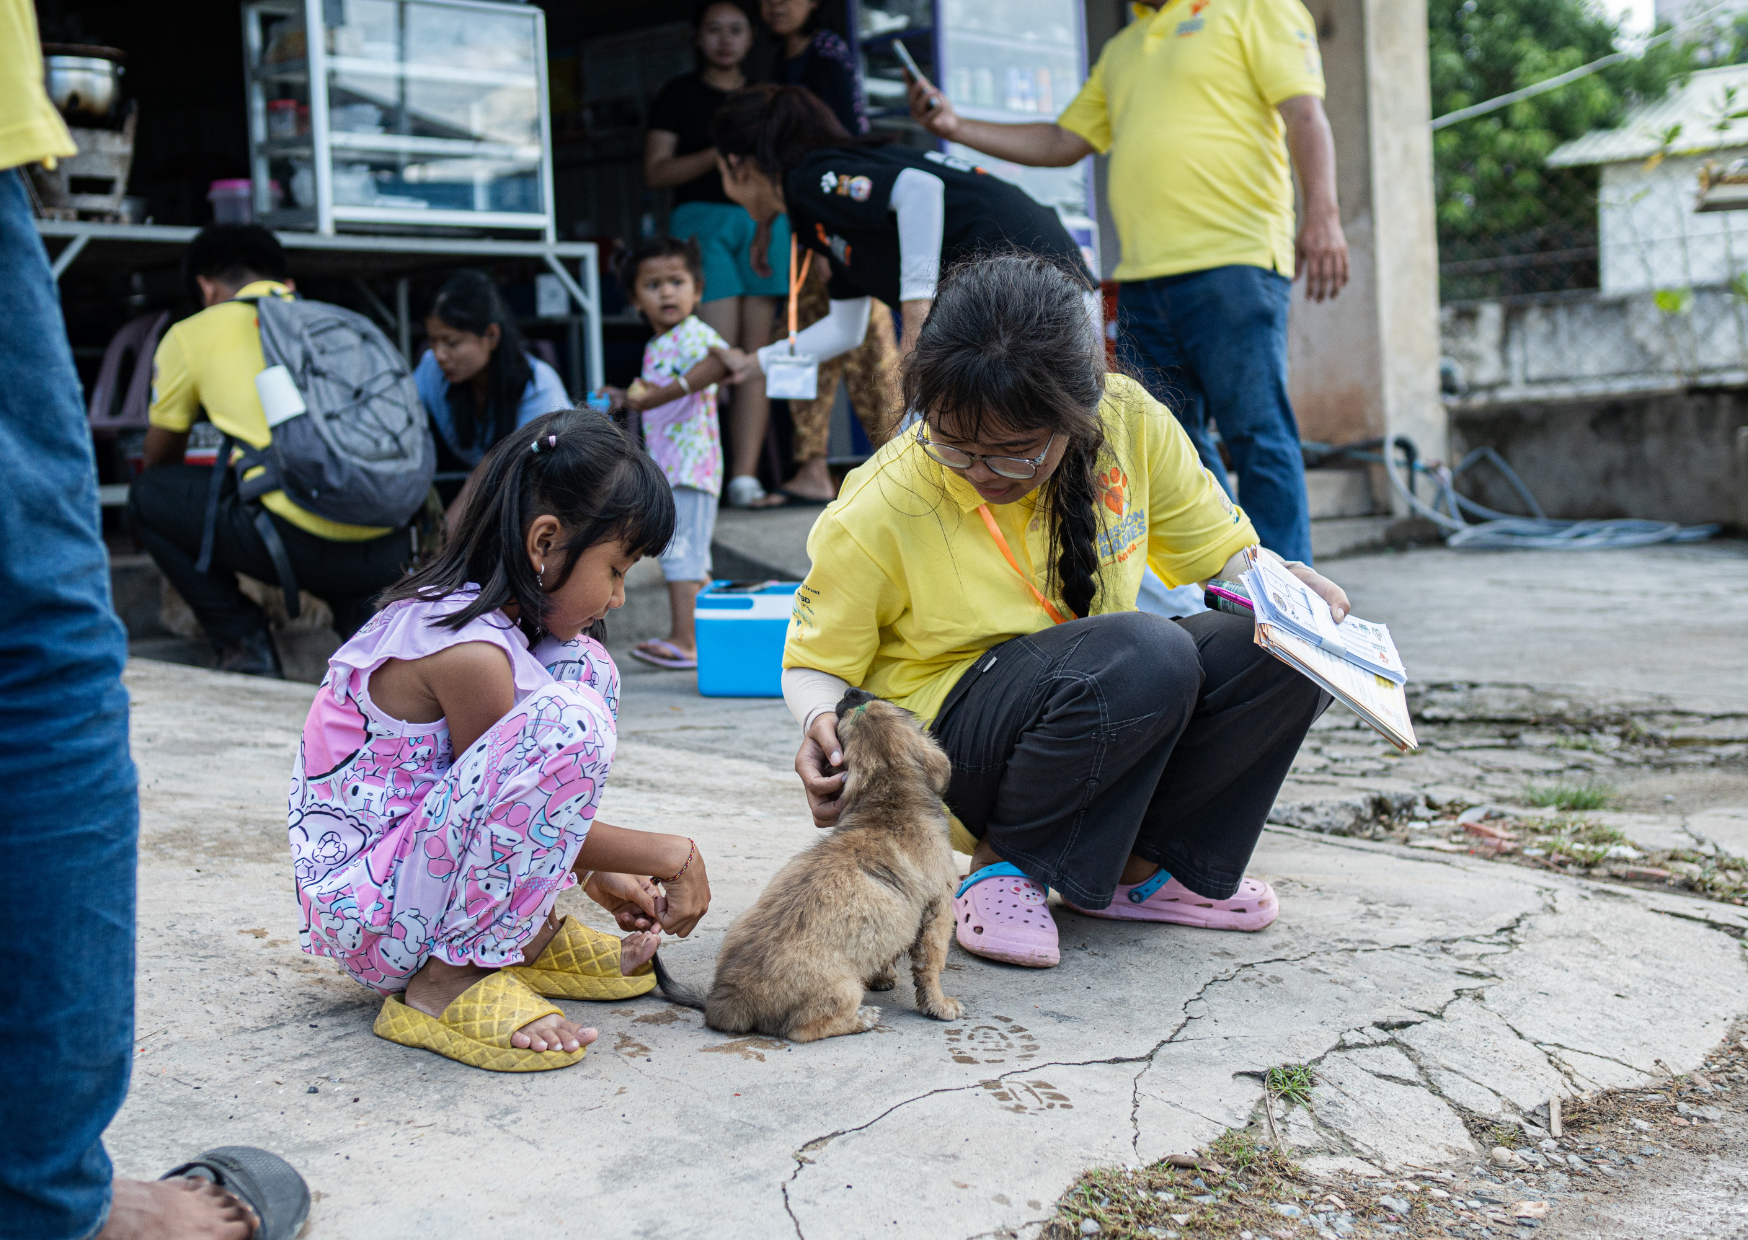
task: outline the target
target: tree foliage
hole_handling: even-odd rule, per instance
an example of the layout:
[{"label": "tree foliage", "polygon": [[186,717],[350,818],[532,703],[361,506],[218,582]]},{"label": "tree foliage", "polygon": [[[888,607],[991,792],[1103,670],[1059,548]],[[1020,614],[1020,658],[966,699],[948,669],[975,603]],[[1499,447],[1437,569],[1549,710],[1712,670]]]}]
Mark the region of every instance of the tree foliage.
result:
[{"label": "tree foliage", "polygon": [[[1631,59],[1501,110],[1436,131],[1433,140],[1441,261],[1489,275],[1485,280],[1447,280],[1446,296],[1472,296],[1586,284],[1584,249],[1594,249],[1596,173],[1591,169],[1548,169],[1543,161],[1555,147],[1592,129],[1616,125],[1634,102],[1659,98],[1697,64],[1711,59],[1692,41],[1672,40]],[[1434,117],[1547,80],[1618,51],[1620,30],[1592,0],[1428,0],[1432,111]],[[1493,260],[1535,254],[1551,256],[1541,265]]]}]

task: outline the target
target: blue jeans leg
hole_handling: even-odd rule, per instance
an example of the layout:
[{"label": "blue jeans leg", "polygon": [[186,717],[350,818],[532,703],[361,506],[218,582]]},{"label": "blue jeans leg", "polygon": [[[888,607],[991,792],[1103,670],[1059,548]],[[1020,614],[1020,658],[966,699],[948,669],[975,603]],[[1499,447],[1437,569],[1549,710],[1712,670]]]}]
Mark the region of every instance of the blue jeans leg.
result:
[{"label": "blue jeans leg", "polygon": [[[1272,271],[1245,264],[1122,284],[1119,296],[1119,344],[1124,360],[1139,372],[1151,393],[1170,407],[1186,406],[1180,417],[1195,437],[1205,418],[1211,417],[1228,447],[1239,482],[1239,497],[1264,546],[1289,559],[1311,562],[1309,516],[1298,428],[1287,393],[1287,324],[1292,282]],[[1206,462],[1209,454],[1201,438],[1197,447]]]},{"label": "blue jeans leg", "polygon": [[100,536],[93,455],[81,395],[44,246],[35,231],[19,171],[0,172],[0,457],[7,475],[0,489],[0,786],[8,800],[0,828],[11,894],[0,906],[0,967],[9,984],[0,1015],[0,1058],[7,1080],[0,1092],[0,1238],[59,1240],[92,1236],[107,1219],[112,1171],[100,1137],[125,1098],[132,1055],[137,785],[128,749],[128,700],[120,681],[127,639],[111,607],[107,560]]}]

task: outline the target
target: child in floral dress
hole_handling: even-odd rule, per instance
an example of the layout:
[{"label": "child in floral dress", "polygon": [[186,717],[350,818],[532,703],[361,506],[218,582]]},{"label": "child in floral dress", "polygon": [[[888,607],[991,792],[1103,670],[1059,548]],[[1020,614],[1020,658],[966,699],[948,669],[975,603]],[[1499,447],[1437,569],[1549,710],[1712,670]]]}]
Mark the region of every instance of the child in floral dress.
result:
[{"label": "child in floral dress", "polygon": [[[541,997],[620,999],[646,992],[655,984],[648,964],[663,929],[687,935],[710,903],[702,858],[687,837],[631,831],[594,820],[616,747],[617,670],[603,645],[582,631],[623,603],[623,575],[637,559],[668,544],[674,515],[664,477],[623,431],[595,412],[564,411],[539,418],[492,448],[456,533],[438,558],[387,592],[385,607],[335,654],[308,717],[292,781],[288,823],[306,952],[333,957],[358,982],[387,996],[375,1030],[384,1037],[494,1070],[534,1071],[574,1064],[595,1036]],[[556,896],[579,880],[631,935],[621,940],[551,916]]]},{"label": "child in floral dress", "polygon": [[632,252],[619,268],[626,294],[658,334],[645,348],[640,377],[627,392],[611,391],[623,406],[641,414],[646,446],[672,486],[676,516],[674,539],[659,557],[670,594],[671,620],[669,638],[644,641],[632,650],[633,657],[662,668],[695,669],[694,599],[711,574],[711,546],[723,473],[716,385],[730,370],[718,350],[728,351],[725,339],[694,314],[703,292],[703,263],[697,242],[657,237]]}]

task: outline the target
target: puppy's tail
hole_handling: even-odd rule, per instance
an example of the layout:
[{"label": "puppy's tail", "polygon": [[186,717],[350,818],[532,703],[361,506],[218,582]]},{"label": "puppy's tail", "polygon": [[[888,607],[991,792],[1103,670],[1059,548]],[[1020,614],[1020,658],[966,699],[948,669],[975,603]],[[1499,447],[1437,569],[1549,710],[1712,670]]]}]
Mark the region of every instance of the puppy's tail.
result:
[{"label": "puppy's tail", "polygon": [[666,970],[657,951],[651,961],[659,990],[671,1002],[703,1012],[707,1008],[704,999],[696,990],[676,982]]}]

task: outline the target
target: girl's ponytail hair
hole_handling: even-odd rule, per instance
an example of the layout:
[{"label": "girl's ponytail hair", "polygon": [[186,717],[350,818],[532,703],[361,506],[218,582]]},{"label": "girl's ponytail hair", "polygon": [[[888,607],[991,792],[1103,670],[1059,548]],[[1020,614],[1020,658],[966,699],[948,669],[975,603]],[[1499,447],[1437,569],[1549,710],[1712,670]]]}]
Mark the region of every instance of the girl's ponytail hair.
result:
[{"label": "girl's ponytail hair", "polygon": [[1089,615],[1100,584],[1101,481],[1100,456],[1105,442],[1099,412],[1106,370],[1103,342],[1089,308],[1086,278],[1035,254],[1009,253],[971,259],[951,268],[942,279],[903,376],[906,405],[955,438],[978,440],[985,424],[1013,431],[1048,430],[1067,439],[1067,449],[1041,497],[1050,512],[1050,557],[1062,599],[1077,617]]},{"label": "girl's ponytail hair", "polygon": [[[611,418],[590,410],[563,410],[538,418],[501,439],[484,458],[455,532],[437,557],[384,592],[378,600],[379,607],[407,598],[435,602],[476,584],[479,597],[432,623],[455,630],[506,605],[518,607],[518,625],[532,644],[545,633],[546,595],[564,586],[582,553],[600,542],[619,539],[633,556],[658,555],[672,538],[676,516],[670,488],[658,465]],[[544,589],[525,549],[530,523],[542,515],[553,515],[570,535],[555,559],[563,562],[556,579]]]},{"label": "girl's ponytail hair", "polygon": [[712,142],[720,156],[736,156],[748,161],[779,184],[784,176],[814,150],[881,146],[892,140],[886,135],[851,135],[822,100],[804,87],[763,84],[733,92],[717,109],[711,121]]}]

